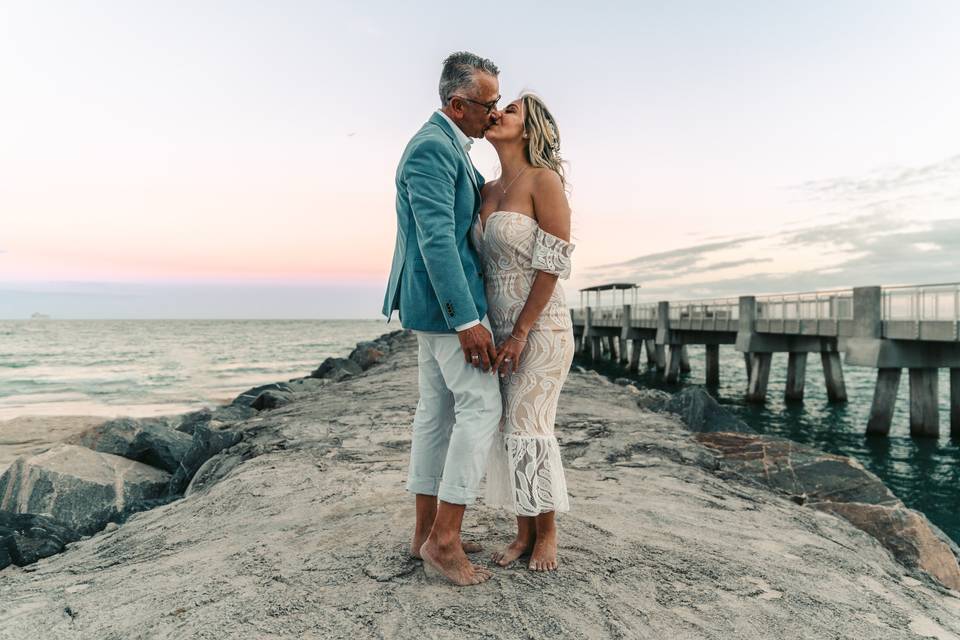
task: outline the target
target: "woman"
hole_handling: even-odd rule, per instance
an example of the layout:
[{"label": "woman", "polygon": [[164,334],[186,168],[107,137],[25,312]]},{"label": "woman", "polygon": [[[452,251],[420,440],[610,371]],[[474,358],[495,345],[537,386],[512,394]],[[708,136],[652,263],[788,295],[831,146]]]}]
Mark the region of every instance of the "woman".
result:
[{"label": "woman", "polygon": [[528,93],[506,106],[498,122],[487,130],[484,136],[498,152],[502,177],[484,185],[479,219],[472,232],[483,261],[489,315],[499,356],[493,365],[500,375],[503,410],[500,429],[491,452],[487,481],[487,503],[507,508],[517,516],[518,533],[512,543],[492,556],[497,565],[507,566],[523,555],[530,553],[529,569],[548,572],[558,568],[555,512],[570,510],[554,423],[558,398],[573,359],[574,347],[571,318],[558,279],[570,277],[570,210],[565,193],[564,172],[559,155],[559,135],[556,123],[542,100]]}]

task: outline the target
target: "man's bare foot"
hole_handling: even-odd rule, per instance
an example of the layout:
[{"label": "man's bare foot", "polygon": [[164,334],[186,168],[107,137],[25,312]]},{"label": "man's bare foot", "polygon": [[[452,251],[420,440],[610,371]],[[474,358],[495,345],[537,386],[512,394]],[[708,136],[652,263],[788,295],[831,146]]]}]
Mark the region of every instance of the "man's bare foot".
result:
[{"label": "man's bare foot", "polygon": [[531,552],[534,548],[534,539],[522,539],[518,537],[506,547],[493,553],[492,556],[493,561],[500,566],[507,567],[522,556]]},{"label": "man's bare foot", "polygon": [[554,571],[558,568],[556,535],[555,531],[546,535],[538,535],[537,539],[533,547],[528,568],[534,571]]},{"label": "man's bare foot", "polygon": [[477,585],[491,578],[492,574],[488,569],[471,563],[464,553],[461,545],[451,545],[445,549],[429,538],[420,548],[420,557],[424,560],[424,571],[435,570],[454,583],[461,586]]},{"label": "man's bare foot", "polygon": [[[483,546],[475,542],[463,541],[462,546],[464,553],[469,554],[476,553],[483,550]],[[414,539],[409,552],[412,557],[420,559],[421,557],[419,549],[426,540],[425,538],[421,540]]]}]

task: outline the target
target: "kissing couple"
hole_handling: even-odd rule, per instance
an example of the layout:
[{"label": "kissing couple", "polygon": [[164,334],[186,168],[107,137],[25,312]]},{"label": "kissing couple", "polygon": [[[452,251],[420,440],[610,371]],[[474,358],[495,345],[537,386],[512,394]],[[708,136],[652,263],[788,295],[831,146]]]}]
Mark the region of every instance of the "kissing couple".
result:
[{"label": "kissing couple", "polygon": [[[574,355],[571,319],[558,278],[569,278],[571,266],[570,219],[556,122],[541,99],[527,92],[500,110],[498,67],[488,59],[460,51],[444,60],[439,85],[441,106],[406,145],[396,173],[397,240],[382,312],[389,320],[396,309],[403,327],[414,331],[418,340],[419,399],[413,423],[407,490],[415,495],[416,523],[410,552],[424,561],[425,571],[438,572],[457,585],[478,585],[493,576],[487,567],[472,563],[467,554],[482,551],[479,545],[460,539],[465,507],[476,500],[486,471],[485,503],[510,510],[517,518],[516,539],[491,557],[503,568],[529,554],[529,569],[549,572],[558,568],[555,514],[570,509],[554,425],[558,399]],[[499,155],[501,178],[486,183],[469,158],[472,139],[484,137]]]}]

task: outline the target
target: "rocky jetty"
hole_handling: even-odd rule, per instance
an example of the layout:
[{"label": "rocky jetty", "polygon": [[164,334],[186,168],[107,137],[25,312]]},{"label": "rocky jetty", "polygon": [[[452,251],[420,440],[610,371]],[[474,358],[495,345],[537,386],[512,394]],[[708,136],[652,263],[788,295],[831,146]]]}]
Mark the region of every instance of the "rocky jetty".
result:
[{"label": "rocky jetty", "polygon": [[[408,555],[414,505],[403,489],[409,452],[409,430],[417,399],[416,338],[399,334],[376,365],[294,395],[289,403],[228,423],[206,417],[202,428],[240,433],[240,440],[209,457],[196,471],[182,498],[132,516],[87,539],[67,543],[63,553],[0,571],[0,638],[461,638],[806,638],[945,639],[960,636],[960,593],[946,586],[927,568],[899,560],[887,544],[847,518],[809,505],[823,501],[830,491],[815,482],[814,468],[795,484],[775,474],[762,483],[748,469],[763,466],[751,433],[686,427],[679,414],[640,406],[671,400],[612,383],[593,372],[572,371],[561,397],[557,420],[573,511],[558,518],[561,566],[556,574],[529,573],[521,563],[506,569],[493,567],[494,579],[478,587],[458,588],[424,574],[421,563]],[[509,541],[516,525],[510,515],[479,504],[468,510],[464,534],[488,548],[474,560],[488,565],[488,551]],[[692,417],[712,414],[704,397],[680,404]],[[850,496],[874,495],[883,510],[891,505],[876,487]],[[0,541],[22,534],[6,534],[0,520]],[[799,453],[789,465],[804,466]],[[839,509],[853,502],[829,502]]]}]

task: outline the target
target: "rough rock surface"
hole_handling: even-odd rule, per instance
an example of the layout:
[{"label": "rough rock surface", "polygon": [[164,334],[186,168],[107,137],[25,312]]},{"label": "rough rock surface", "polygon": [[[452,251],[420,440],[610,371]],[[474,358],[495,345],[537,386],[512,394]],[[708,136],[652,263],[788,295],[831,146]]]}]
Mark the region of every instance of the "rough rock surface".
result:
[{"label": "rough rock surface", "polygon": [[0,511],[0,570],[13,563],[19,566],[30,565],[38,560],[61,552],[66,544],[77,539],[77,534],[69,528],[47,516],[32,514],[21,514],[8,511]]},{"label": "rough rock surface", "polygon": [[368,341],[359,343],[349,356],[349,359],[355,362],[364,370],[382,361],[389,351],[389,346],[384,342]]},{"label": "rough rock surface", "polygon": [[181,460],[178,468],[169,481],[169,494],[182,494],[201,466],[215,455],[239,442],[243,437],[242,433],[234,430],[230,424],[226,424],[216,421],[198,424],[194,429],[190,448]]},{"label": "rough rock surface", "polygon": [[737,432],[754,432],[747,424],[725,409],[703,388],[698,386],[689,386],[672,396],[670,400],[663,405],[661,409],[679,415],[690,430],[698,432],[714,432],[718,431]]},{"label": "rough rock surface", "polygon": [[109,521],[123,518],[129,514],[152,506],[166,495],[171,474],[139,462],[73,445],[63,444],[30,458],[18,458],[0,478],[0,509],[18,513],[47,514],[78,533],[87,534],[100,530]]},{"label": "rough rock surface", "polygon": [[330,357],[325,360],[316,370],[311,373],[311,377],[330,379],[334,381],[339,381],[351,376],[359,374],[363,371],[362,367],[354,361],[348,358],[336,358]]},{"label": "rough rock surface", "polygon": [[[572,372],[561,397],[557,429],[563,448],[573,511],[558,518],[561,567],[555,574],[530,573],[521,565],[493,569],[494,579],[478,587],[459,588],[425,576],[421,564],[407,555],[412,525],[412,498],[404,493],[410,425],[417,401],[415,341],[408,337],[380,366],[234,426],[245,438],[222,456],[249,455],[224,475],[181,500],[133,516],[117,529],[68,546],[67,552],[24,568],[9,567],[0,573],[0,638],[346,638],[704,638],[719,639],[804,638],[910,639],[960,636],[960,597],[917,570],[899,564],[878,541],[841,518],[798,505],[764,487],[716,475],[719,454],[694,440],[673,416],[642,411],[627,388],[599,383],[595,375]],[[464,533],[488,547],[474,561],[490,565],[488,551],[511,540],[515,519],[481,504],[468,509]]]},{"label": "rough rock surface", "polygon": [[287,383],[280,382],[278,383],[272,383],[252,388],[246,391],[235,398],[231,404],[234,405],[248,406],[252,407],[258,400],[264,392],[273,391],[283,393],[290,393],[292,390]]},{"label": "rough rock surface", "polygon": [[118,418],[101,424],[68,439],[65,443],[80,445],[99,452],[112,454],[139,461],[172,473],[179,467],[180,461],[189,449],[192,440],[190,435],[176,430],[167,419],[150,419]]},{"label": "rough rock surface", "polygon": [[259,413],[247,404],[240,404],[236,403],[211,409],[203,409],[185,414],[181,418],[176,429],[185,433],[192,435],[198,425],[208,424],[212,421],[223,423],[239,422]]}]

